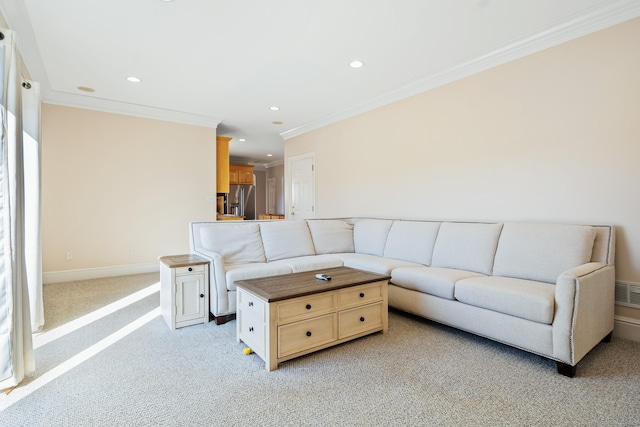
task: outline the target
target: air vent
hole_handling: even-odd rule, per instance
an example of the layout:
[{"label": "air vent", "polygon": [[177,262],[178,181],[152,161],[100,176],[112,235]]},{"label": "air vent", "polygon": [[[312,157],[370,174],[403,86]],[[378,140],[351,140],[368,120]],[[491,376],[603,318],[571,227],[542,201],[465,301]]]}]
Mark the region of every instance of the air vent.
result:
[{"label": "air vent", "polygon": [[627,306],[636,308],[640,308],[640,284],[636,284],[624,282],[615,282],[615,303],[619,305]]}]

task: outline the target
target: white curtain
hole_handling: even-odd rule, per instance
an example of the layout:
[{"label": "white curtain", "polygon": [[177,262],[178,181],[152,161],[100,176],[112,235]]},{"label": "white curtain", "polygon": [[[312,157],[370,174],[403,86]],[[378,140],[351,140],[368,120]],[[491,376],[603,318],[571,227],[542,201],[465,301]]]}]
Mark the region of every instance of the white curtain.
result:
[{"label": "white curtain", "polygon": [[40,331],[44,324],[43,292],[42,285],[41,197],[41,162],[40,91],[39,84],[30,80],[22,79],[22,107],[23,141],[24,179],[25,214],[25,257],[32,332]]},{"label": "white curtain", "polygon": [[[23,107],[23,89],[27,94],[35,85],[28,82],[23,86],[21,74],[21,60],[16,44],[16,36],[12,31],[0,29],[0,112],[1,116],[0,155],[0,389],[15,386],[24,378],[25,373],[35,370],[32,339],[32,323],[37,329],[43,324],[41,273],[36,271],[40,266],[40,173],[39,144],[30,142],[31,136],[24,136]],[[29,115],[29,120],[38,122],[37,128],[28,120],[26,127],[37,136],[32,138],[39,142],[39,106],[36,115]],[[26,214],[26,209],[37,209],[36,215]],[[34,307],[34,315],[32,320],[30,305]]]}]

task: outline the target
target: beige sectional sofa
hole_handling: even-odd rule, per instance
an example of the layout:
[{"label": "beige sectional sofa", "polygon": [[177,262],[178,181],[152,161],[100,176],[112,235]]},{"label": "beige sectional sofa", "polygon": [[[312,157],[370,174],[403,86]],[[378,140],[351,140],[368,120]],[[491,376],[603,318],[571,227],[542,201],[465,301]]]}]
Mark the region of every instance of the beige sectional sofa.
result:
[{"label": "beige sectional sofa", "polygon": [[389,298],[390,306],[555,360],[561,374],[573,377],[578,362],[600,341],[610,339],[614,323],[614,264],[615,230],[613,226],[592,226],[512,222],[507,223],[446,222],[386,219],[352,218],[306,220],[226,222],[194,222],[190,224],[191,251],[210,260],[210,311],[218,322],[230,318],[236,310],[235,282],[239,280],[342,266],[346,266],[390,275]]}]

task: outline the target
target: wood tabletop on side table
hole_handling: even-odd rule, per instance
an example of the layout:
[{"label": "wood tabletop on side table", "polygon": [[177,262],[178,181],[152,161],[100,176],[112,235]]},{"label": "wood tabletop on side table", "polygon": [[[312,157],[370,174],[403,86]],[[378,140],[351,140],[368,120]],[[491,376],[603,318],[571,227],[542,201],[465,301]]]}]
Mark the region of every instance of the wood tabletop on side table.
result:
[{"label": "wood tabletop on side table", "polygon": [[206,264],[210,262],[209,261],[194,254],[183,254],[179,255],[160,256],[159,261],[166,265],[170,268],[176,268],[194,265]]}]

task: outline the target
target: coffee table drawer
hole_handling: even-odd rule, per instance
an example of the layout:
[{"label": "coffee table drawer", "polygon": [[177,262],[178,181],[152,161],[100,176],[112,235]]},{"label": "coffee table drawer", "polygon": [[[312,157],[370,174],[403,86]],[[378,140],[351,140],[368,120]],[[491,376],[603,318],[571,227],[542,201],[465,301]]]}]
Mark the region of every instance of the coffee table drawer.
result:
[{"label": "coffee table drawer", "polygon": [[278,324],[281,324],[304,319],[331,312],[336,310],[336,293],[325,293],[315,295],[296,298],[278,303]]},{"label": "coffee table drawer", "polygon": [[338,316],[333,312],[332,314],[317,317],[307,320],[301,321],[278,327],[278,357],[285,357],[289,355],[311,349],[318,346],[336,341],[338,333]]},{"label": "coffee table drawer", "polygon": [[383,299],[382,286],[387,286],[386,282],[362,285],[340,290],[338,293],[338,302],[340,308],[371,303],[379,301]]},{"label": "coffee table drawer", "polygon": [[239,288],[237,291],[238,292],[237,305],[238,305],[237,310],[241,310],[245,312],[252,312],[264,320],[266,308],[267,303],[259,299],[255,296]]},{"label": "coffee table drawer", "polygon": [[382,303],[373,304],[339,312],[339,339],[366,332],[383,328],[384,304]]},{"label": "coffee table drawer", "polygon": [[250,311],[241,311],[242,315],[237,318],[239,335],[246,344],[254,350],[257,354],[264,355],[264,350],[266,346],[265,339],[266,341],[266,325],[262,317],[257,313]]}]

